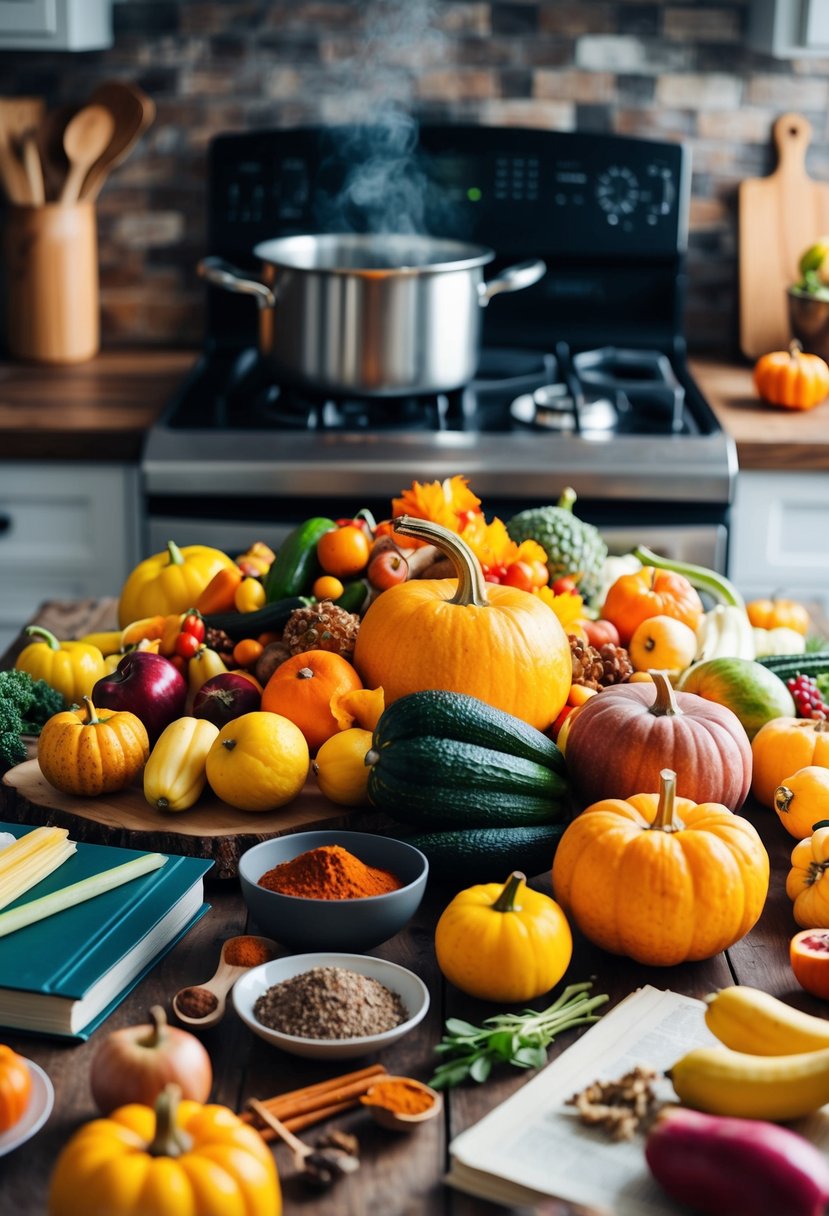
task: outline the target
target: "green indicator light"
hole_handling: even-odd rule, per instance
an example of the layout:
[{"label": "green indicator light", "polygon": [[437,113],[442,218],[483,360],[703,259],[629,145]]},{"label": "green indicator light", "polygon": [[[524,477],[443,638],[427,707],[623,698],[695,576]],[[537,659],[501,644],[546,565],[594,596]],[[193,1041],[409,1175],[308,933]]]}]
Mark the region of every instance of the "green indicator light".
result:
[{"label": "green indicator light", "polygon": [[467,196],[470,202],[476,202],[480,201],[482,197],[482,192],[480,188],[476,187],[470,187],[467,191]]}]

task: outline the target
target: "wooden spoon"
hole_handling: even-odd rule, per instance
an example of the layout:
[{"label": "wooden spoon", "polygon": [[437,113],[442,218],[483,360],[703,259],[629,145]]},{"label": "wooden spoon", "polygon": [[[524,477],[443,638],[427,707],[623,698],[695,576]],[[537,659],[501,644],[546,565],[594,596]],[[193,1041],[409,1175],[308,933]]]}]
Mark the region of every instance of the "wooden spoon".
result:
[{"label": "wooden spoon", "polygon": [[17,153],[17,146],[24,133],[37,125],[44,111],[43,99],[35,97],[0,97],[0,179],[4,191],[11,202],[18,204],[30,204],[34,202],[24,166]]},{"label": "wooden spoon", "polygon": [[84,180],[89,169],[105,151],[112,137],[115,123],[112,113],[103,105],[87,105],[77,112],[68,123],[63,133],[63,145],[70,167],[58,200],[63,204],[70,205],[78,201]]},{"label": "wooden spoon", "polygon": [[48,110],[39,121],[35,130],[35,136],[43,172],[46,200],[50,202],[58,201],[69,167],[63,145],[63,136],[67,124],[81,107],[74,104],[66,104]]},{"label": "wooden spoon", "polygon": [[370,1087],[360,1100],[369,1110],[374,1120],[382,1126],[395,1131],[411,1131],[420,1124],[437,1116],[443,1108],[442,1095],[424,1083],[411,1078],[388,1076],[378,1079],[378,1083],[400,1081],[423,1092],[430,1100],[430,1105],[424,1110],[415,1114],[403,1114],[372,1101],[372,1093],[375,1086]]},{"label": "wooden spoon", "polygon": [[104,82],[95,89],[90,97],[90,103],[104,106],[112,113],[115,125],[111,140],[102,154],[91,167],[84,180],[79,196],[84,199],[96,199],[111,170],[124,161],[142,134],[154,121],[156,110],[154,102],[137,86],[131,83],[114,80]]},{"label": "wooden spoon", "polygon": [[22,161],[28,184],[31,204],[42,205],[46,200],[43,170],[36,139],[35,131],[32,129],[24,133],[21,143]]},{"label": "wooden spoon", "polygon": [[293,1133],[257,1099],[248,1099],[248,1106],[279,1136],[292,1152],[295,1167],[311,1185],[321,1189],[331,1185],[340,1176],[353,1172],[359,1168],[359,1158],[341,1149],[321,1148],[314,1148],[303,1141]]},{"label": "wooden spoon", "polygon": [[[232,965],[226,961],[226,953],[236,938],[230,938],[223,945],[219,965],[213,977],[204,984],[180,989],[173,998],[172,1005],[177,1018],[186,1025],[205,1029],[218,1023],[225,1014],[227,996],[233,985],[240,976],[252,968],[249,966]],[[273,940],[263,937],[254,937],[259,943],[275,958],[279,948]],[[187,1003],[203,1006],[205,1012],[196,1014],[186,1013]]]}]

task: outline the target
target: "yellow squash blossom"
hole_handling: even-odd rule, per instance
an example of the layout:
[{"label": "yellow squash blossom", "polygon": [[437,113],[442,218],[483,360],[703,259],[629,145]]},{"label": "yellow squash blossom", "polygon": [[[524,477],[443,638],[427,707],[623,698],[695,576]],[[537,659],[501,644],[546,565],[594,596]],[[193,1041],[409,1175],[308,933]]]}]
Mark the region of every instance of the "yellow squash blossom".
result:
[{"label": "yellow squash blossom", "polygon": [[441,482],[421,483],[414,481],[411,487],[403,492],[401,497],[392,499],[393,516],[407,515],[441,524],[455,532],[463,531],[470,517],[481,514],[480,499],[469,489],[466,477],[456,475]]},{"label": "yellow squash blossom", "polygon": [[572,626],[583,617],[584,602],[582,597],[578,594],[568,592],[556,595],[548,585],[537,589],[536,593],[556,614],[566,633],[573,632]]}]

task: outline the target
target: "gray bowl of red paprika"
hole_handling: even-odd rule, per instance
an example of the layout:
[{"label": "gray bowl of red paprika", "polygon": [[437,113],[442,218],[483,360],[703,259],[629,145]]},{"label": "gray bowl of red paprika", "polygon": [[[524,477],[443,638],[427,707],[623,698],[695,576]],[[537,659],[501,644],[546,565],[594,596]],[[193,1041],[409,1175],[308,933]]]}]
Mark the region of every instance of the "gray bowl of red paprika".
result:
[{"label": "gray bowl of red paprika", "polygon": [[[330,830],[297,833],[271,839],[246,850],[239,862],[240,886],[248,911],[261,930],[289,949],[332,950],[359,952],[376,946],[397,934],[416,913],[425,891],[429,865],[424,853],[403,841],[367,833]],[[389,889],[392,879],[399,885]]]}]

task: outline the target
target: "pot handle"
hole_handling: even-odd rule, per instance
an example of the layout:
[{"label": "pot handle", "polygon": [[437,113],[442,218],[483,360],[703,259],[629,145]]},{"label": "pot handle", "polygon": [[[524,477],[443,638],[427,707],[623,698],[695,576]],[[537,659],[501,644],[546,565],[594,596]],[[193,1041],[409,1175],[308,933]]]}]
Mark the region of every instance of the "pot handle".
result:
[{"label": "pot handle", "polygon": [[478,302],[484,308],[494,296],[503,292],[511,292],[524,289],[531,286],[540,280],[546,272],[547,267],[543,260],[537,259],[519,263],[506,268],[498,275],[488,282],[482,282],[478,284]]},{"label": "pot handle", "polygon": [[252,279],[245,273],[219,257],[211,256],[203,259],[197,264],[197,271],[200,276],[212,284],[240,294],[247,294],[255,296],[260,309],[273,307],[276,302],[275,294],[268,286],[258,280]]}]

